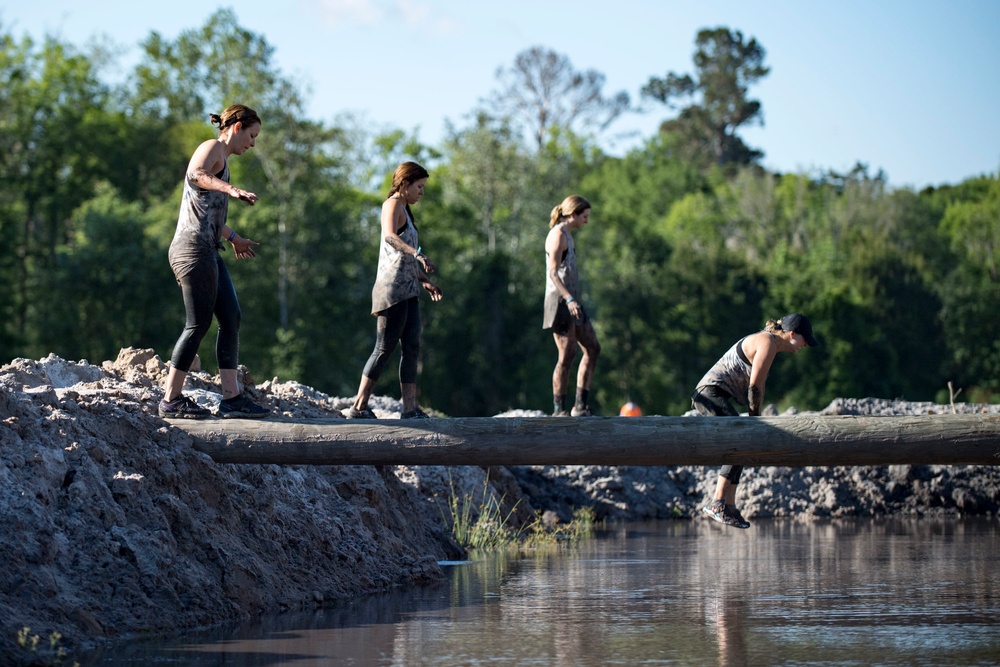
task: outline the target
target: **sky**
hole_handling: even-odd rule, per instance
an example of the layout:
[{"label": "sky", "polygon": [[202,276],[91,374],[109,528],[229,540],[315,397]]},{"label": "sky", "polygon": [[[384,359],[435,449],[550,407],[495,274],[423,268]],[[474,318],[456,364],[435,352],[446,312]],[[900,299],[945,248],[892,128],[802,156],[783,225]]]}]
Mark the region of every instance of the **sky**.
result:
[{"label": "sky", "polygon": [[446,122],[465,127],[474,108],[497,87],[496,69],[510,66],[519,52],[537,45],[567,56],[576,70],[596,70],[606,75],[605,94],[626,91],[643,110],[618,119],[599,139],[606,151],[619,156],[654,135],[661,121],[677,113],[656,102],[641,100],[639,90],[651,77],[693,72],[694,40],[700,28],[727,27],[763,45],[771,72],[748,92],[762,104],[764,125],[741,130],[745,143],[764,152],[763,165],[774,171],[802,173],[846,172],[860,161],[873,174],[882,169],[893,187],[921,188],[949,184],[1000,170],[1000,0],[775,0],[751,2],[732,0],[509,0],[499,3],[476,0],[289,0],[222,2],[211,0],[176,0],[151,4],[110,0],[36,0],[0,5],[0,29],[18,39],[52,36],[80,47],[102,35],[123,47],[118,72],[125,74],[139,61],[138,43],[155,31],[168,40],[202,25],[220,7],[233,7],[241,26],[264,37],[275,50],[274,63],[306,91],[309,118],[330,123],[346,111],[360,116],[371,129],[404,129],[432,146],[446,137]]}]

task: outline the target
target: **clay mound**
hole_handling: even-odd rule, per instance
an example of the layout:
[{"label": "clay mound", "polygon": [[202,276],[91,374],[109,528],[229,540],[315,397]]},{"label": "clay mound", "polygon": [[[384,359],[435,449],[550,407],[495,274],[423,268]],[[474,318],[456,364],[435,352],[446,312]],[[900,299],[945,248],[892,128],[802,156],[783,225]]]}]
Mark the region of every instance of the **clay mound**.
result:
[{"label": "clay mound", "polygon": [[[168,366],[151,350],[126,349],[113,361],[96,366],[51,355],[38,361],[17,359],[0,368],[0,561],[0,664],[13,660],[16,634],[25,626],[44,638],[58,630],[68,648],[138,632],[167,634],[285,608],[295,608],[442,576],[437,561],[458,556],[440,524],[427,517],[418,494],[389,471],[371,467],[218,465],[192,448],[190,438],[154,414]],[[270,381],[258,385],[241,369],[246,389],[257,400],[285,416],[339,418],[342,401],[297,383]],[[192,371],[185,391],[210,408],[219,400],[219,378]]]}]

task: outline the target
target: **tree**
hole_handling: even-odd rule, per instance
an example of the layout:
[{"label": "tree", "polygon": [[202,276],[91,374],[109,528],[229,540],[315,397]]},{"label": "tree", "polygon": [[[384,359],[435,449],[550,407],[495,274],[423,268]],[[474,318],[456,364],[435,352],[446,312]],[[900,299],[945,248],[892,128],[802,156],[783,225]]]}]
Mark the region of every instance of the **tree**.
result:
[{"label": "tree", "polygon": [[6,323],[12,338],[25,346],[21,353],[34,352],[38,333],[47,329],[49,314],[44,306],[50,295],[40,290],[39,277],[52,270],[58,248],[71,234],[70,218],[75,208],[93,194],[96,185],[121,167],[116,161],[117,139],[126,132],[123,116],[112,111],[112,96],[108,87],[99,81],[95,58],[49,37],[39,49],[28,37],[18,44],[6,34],[0,37],[0,141],[0,226],[11,254],[0,260],[9,288]]},{"label": "tree", "polygon": [[518,53],[511,68],[499,67],[495,75],[501,88],[493,92],[487,103],[490,108],[497,108],[504,115],[521,118],[526,122],[538,149],[544,146],[553,127],[570,127],[577,123],[584,127],[595,127],[602,131],[629,108],[629,96],[624,90],[606,98],[602,92],[606,76],[596,70],[576,71],[567,56],[536,46]]},{"label": "tree", "polygon": [[641,91],[643,97],[653,99],[674,109],[684,98],[693,100],[681,108],[678,118],[663,124],[664,131],[675,131],[684,137],[691,157],[707,157],[716,164],[751,164],[763,156],[760,151],[747,147],[736,133],[740,127],[763,123],[760,101],[748,99],[748,88],[771,71],[764,65],[765,49],[753,38],[745,42],[742,32],[720,27],[713,29],[703,29],[697,34],[694,61],[696,77],[669,72],[664,78],[652,77]]},{"label": "tree", "polygon": [[170,237],[160,235],[155,220],[163,215],[176,215],[175,208],[162,204],[145,212],[138,203],[123,201],[108,184],[98,185],[96,196],[78,207],[72,217],[72,235],[68,242],[60,246],[54,268],[39,278],[46,292],[52,294],[73,294],[73,298],[45,300],[49,325],[39,333],[42,350],[55,350],[71,359],[86,358],[95,361],[114,358],[120,348],[126,346],[165,347],[173,343],[183,312],[174,289],[163,289],[174,285],[166,257]]}]

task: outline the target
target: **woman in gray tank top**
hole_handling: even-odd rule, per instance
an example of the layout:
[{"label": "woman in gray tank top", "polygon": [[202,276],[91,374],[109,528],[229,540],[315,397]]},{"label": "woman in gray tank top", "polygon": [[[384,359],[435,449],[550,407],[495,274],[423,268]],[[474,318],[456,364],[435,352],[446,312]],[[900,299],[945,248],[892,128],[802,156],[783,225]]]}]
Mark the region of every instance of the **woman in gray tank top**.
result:
[{"label": "woman in gray tank top", "polygon": [[[819,346],[808,319],[803,315],[795,313],[767,322],[764,330],[747,336],[736,342],[702,378],[692,396],[692,405],[700,414],[708,416],[740,416],[732,402],[749,406],[749,416],[759,416],[763,405],[765,383],[776,354],[782,352],[795,354],[805,346]],[[702,511],[723,524],[740,528],[749,528],[749,524],[735,506],[735,496],[744,466],[728,465],[722,467],[713,499]]]},{"label": "woman in gray tank top", "polygon": [[388,196],[381,210],[381,240],[376,280],[372,290],[372,312],[377,318],[375,347],[364,368],[357,396],[347,413],[348,418],[376,419],[368,403],[377,381],[397,344],[402,344],[399,372],[403,406],[402,419],[429,417],[418,407],[416,386],[420,329],[419,294],[422,286],[430,295],[433,302],[443,299],[442,290],[427,278],[436,268],[429,258],[421,252],[417,231],[410,207],[422,198],[429,173],[416,162],[407,162],[397,166]]},{"label": "woman in gray tank top", "polygon": [[269,415],[269,411],[253,403],[240,389],[237,373],[241,311],[229,273],[220,255],[223,238],[231,244],[237,259],[255,258],[254,247],[260,244],[236,233],[227,223],[228,204],[231,197],[252,205],[258,200],[257,195],[233,186],[229,181],[228,157],[241,154],[254,147],[261,128],[261,120],[255,111],[243,105],[232,105],[220,114],[211,114],[211,121],[219,126],[219,137],[201,143],[191,157],[184,182],[182,200],[175,233],[169,248],[168,258],[183,297],[187,323],[174,347],[163,398],[158,407],[159,416],[173,418],[201,418],[209,416],[209,411],[181,392],[200,344],[215,317],[218,323],[216,351],[222,386],[222,398],[217,412],[220,417],[258,418]]},{"label": "woman in gray tank top", "polygon": [[[552,378],[554,416],[590,416],[589,393],[595,366],[600,353],[600,346],[592,323],[580,302],[581,295],[574,242],[572,232],[588,224],[591,204],[580,195],[571,195],[552,210],[550,217],[550,229],[545,242],[546,264],[546,286],[543,315],[543,329],[552,329],[559,356]],[[565,406],[571,365],[575,359],[578,347],[583,353],[577,374],[575,402],[569,413]]]}]

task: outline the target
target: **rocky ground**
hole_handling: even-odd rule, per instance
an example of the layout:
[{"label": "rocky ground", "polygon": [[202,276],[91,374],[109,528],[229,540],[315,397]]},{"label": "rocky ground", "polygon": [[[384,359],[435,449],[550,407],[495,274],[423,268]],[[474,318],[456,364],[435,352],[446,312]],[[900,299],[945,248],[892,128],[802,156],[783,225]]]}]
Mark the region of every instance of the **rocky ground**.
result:
[{"label": "rocky ground", "polygon": [[[575,507],[592,506],[600,519],[692,518],[716,482],[716,469],[700,467],[525,466],[511,468],[221,465],[193,449],[190,438],[154,414],[167,367],[152,351],[127,348],[114,361],[96,365],[50,357],[39,360],[18,359],[0,368],[0,558],[8,565],[0,570],[0,665],[24,659],[15,637],[24,626],[44,638],[58,631],[70,652],[98,641],[138,634],[169,634],[271,611],[305,607],[401,585],[414,585],[442,577],[438,561],[463,557],[462,550],[451,540],[445,519],[449,494],[481,499],[486,492],[515,507],[515,520],[526,521],[540,511],[568,522]],[[1000,505],[1000,473],[994,468],[958,466],[892,466],[880,467],[747,469],[743,477],[741,510],[748,519],[773,516],[820,517],[893,514],[996,514]],[[338,418],[351,399],[331,397],[295,382],[256,382],[243,371],[243,382],[258,401],[284,416]],[[870,399],[837,399],[824,414],[930,414],[951,411],[951,406]],[[218,403],[219,377],[192,371],[186,391],[208,408]],[[377,397],[371,404],[380,418],[399,417],[399,401]],[[959,411],[1000,413],[1000,406],[956,404]],[[497,417],[537,414],[518,410]]]}]

